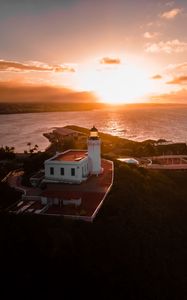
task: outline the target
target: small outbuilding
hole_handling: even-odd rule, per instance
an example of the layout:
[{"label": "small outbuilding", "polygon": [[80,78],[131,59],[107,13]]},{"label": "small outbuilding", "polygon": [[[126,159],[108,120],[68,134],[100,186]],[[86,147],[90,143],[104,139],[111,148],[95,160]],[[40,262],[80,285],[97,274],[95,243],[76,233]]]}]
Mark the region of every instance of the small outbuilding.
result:
[{"label": "small outbuilding", "polygon": [[118,160],[125,163],[129,165],[132,165],[139,166],[139,161],[134,158],[119,158]]}]

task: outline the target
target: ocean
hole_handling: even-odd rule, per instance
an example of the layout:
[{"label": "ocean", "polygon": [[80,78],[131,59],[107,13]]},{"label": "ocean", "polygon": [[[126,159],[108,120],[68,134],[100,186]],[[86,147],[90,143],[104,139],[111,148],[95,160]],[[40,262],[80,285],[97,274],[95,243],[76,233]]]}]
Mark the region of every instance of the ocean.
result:
[{"label": "ocean", "polygon": [[56,127],[61,127],[67,125],[76,125],[88,128],[91,128],[94,124],[98,129],[100,131],[132,140],[139,141],[150,139],[158,140],[159,139],[165,139],[174,142],[187,142],[187,105],[141,105],[139,106],[129,106],[122,108],[113,108],[97,110],[72,112],[56,112],[34,113],[18,114],[0,115],[0,146],[14,146],[17,152],[21,152],[28,149],[27,143],[29,142],[33,145],[37,144],[39,146],[39,150],[44,150],[49,144],[48,140],[43,135],[44,132],[50,132]]}]

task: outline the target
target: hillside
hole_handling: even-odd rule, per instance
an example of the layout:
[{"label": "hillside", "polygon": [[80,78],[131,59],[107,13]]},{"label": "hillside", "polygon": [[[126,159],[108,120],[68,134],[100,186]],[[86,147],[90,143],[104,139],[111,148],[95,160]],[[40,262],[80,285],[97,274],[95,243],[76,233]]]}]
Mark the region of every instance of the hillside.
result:
[{"label": "hillside", "polygon": [[186,275],[187,250],[186,246],[187,226],[186,216],[187,212],[187,172],[164,172],[150,171],[140,168],[131,168],[115,160],[115,175],[113,187],[94,223],[90,224],[79,222],[47,217],[23,215],[8,215],[1,212],[0,225],[1,247],[0,253],[2,258],[1,267],[3,274],[2,286],[8,282],[16,293],[20,290],[20,283],[22,292],[30,290],[30,294],[40,293],[52,296],[62,295],[63,299],[80,296],[84,299],[90,297],[98,298],[127,299],[185,299],[187,283]]}]

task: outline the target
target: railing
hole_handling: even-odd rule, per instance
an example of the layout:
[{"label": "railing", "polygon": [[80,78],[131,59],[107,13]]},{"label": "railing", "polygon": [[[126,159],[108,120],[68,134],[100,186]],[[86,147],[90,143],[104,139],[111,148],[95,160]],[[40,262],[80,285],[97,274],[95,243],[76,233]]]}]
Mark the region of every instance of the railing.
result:
[{"label": "railing", "polygon": [[6,182],[8,178],[12,173],[14,171],[10,171],[1,181],[2,182]]},{"label": "railing", "polygon": [[32,201],[40,201],[41,199],[41,197],[39,196],[32,196],[22,195],[22,200],[27,200],[25,201],[29,200],[28,201],[34,200]]},{"label": "railing", "polygon": [[157,164],[153,164],[149,166],[146,167],[149,169],[171,169],[175,170],[180,169],[186,170],[185,169],[187,170],[187,164],[179,164],[163,165]]}]

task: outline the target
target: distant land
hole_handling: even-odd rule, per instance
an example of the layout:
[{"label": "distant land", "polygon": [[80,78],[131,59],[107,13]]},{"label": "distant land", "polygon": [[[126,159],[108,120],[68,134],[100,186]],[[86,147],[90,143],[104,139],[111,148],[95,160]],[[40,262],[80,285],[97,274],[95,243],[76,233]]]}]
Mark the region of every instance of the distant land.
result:
[{"label": "distant land", "polygon": [[0,82],[0,103],[3,102],[7,103],[28,102],[32,103],[35,102],[39,103],[44,102],[44,103],[49,102],[78,102],[82,103],[93,102],[97,102],[98,99],[93,92],[87,91],[79,91],[73,90],[69,88],[56,86],[42,85],[35,85],[29,84],[25,85],[21,84],[17,84],[9,82]]},{"label": "distant land", "polygon": [[108,105],[97,102],[89,103],[71,103],[73,102],[67,103],[56,103],[52,102],[44,103],[45,102],[39,103],[35,102],[31,102],[25,103],[22,102],[18,103],[0,103],[0,114],[9,114],[30,113],[34,113],[49,112],[53,112],[74,111],[81,111],[97,109],[105,108]]},{"label": "distant land", "polygon": [[184,106],[186,108],[187,104],[176,104],[172,103],[170,104],[162,103],[164,104],[156,103],[145,103],[112,105],[110,104],[98,102],[65,102],[60,102],[0,102],[0,114],[8,114],[31,113],[54,112],[82,111],[98,109],[110,109],[114,110],[125,109],[142,109],[157,108],[161,107],[165,109],[170,108],[175,108]]}]

